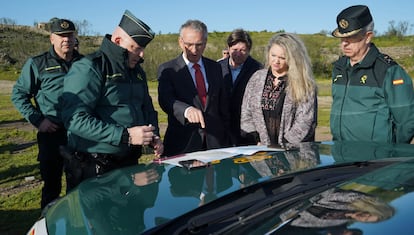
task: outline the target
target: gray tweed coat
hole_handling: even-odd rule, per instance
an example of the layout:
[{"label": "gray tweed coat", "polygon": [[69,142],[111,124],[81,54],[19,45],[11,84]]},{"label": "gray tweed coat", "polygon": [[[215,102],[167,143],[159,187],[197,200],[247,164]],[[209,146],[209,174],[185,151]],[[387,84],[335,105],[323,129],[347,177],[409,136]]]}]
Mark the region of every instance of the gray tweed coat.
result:
[{"label": "gray tweed coat", "polygon": [[[283,146],[286,143],[290,143],[294,144],[302,142],[313,141],[315,134],[315,130],[317,123],[317,100],[316,89],[312,96],[308,98],[306,102],[295,105],[288,91],[284,101],[282,112],[280,131],[278,138],[278,144]],[[266,127],[264,117],[261,106],[261,100],[268,69],[261,69],[254,73],[248,83],[244,94],[241,111],[241,131],[248,133],[257,131],[262,145],[270,145],[270,139]]]}]

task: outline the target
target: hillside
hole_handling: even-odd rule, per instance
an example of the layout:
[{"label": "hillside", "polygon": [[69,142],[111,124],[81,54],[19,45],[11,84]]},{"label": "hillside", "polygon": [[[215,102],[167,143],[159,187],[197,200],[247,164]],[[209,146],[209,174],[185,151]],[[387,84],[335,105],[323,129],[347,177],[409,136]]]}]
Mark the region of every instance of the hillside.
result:
[{"label": "hillside", "polygon": [[[4,25],[0,27],[0,79],[5,80],[14,80],[16,79],[23,64],[29,57],[40,53],[48,49],[50,45],[48,32],[30,27],[26,26],[17,26],[9,27]],[[340,54],[339,45],[339,40],[330,36],[317,34],[311,35],[300,35],[306,45],[313,64],[314,71],[317,78],[329,78],[331,71],[331,64]],[[163,35],[157,35],[153,41],[147,47],[145,51],[145,62],[143,66],[148,75],[149,80],[156,80],[156,72],[159,64],[177,56],[180,52],[177,41],[178,34],[165,34]],[[374,38],[374,42],[383,52],[388,54],[404,67],[413,78],[414,76],[414,36],[408,36],[401,39],[394,37],[382,37]],[[213,59],[217,59],[221,57],[221,51],[225,46],[225,42],[229,32],[210,32],[207,47],[204,55]],[[264,62],[264,50],[269,38],[275,33],[264,31],[262,32],[250,32],[253,41],[252,56],[260,61]],[[80,49],[81,53],[86,54],[96,50],[99,46],[102,39],[101,37],[80,37]]]}]

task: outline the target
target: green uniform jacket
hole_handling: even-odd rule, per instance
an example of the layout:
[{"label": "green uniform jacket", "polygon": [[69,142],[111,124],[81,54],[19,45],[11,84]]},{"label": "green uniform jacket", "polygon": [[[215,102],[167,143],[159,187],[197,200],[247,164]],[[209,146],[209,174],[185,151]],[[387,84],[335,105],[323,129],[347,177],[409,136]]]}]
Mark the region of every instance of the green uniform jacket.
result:
[{"label": "green uniform jacket", "polygon": [[409,143],[414,133],[414,94],[412,81],[408,74],[395,62],[388,56],[381,53],[373,43],[370,49],[362,62],[351,67],[348,58],[342,57],[334,63],[333,74],[332,92],[333,100],[330,119],[331,132],[334,140],[363,141],[369,141],[393,143]]},{"label": "green uniform jacket", "polygon": [[[52,45],[49,51],[28,59],[22,69],[21,74],[14,86],[12,91],[12,95],[11,99],[16,108],[23,116],[26,120],[36,127],[38,127],[45,117],[57,124],[62,124],[60,118],[58,100],[62,93],[63,89],[63,77],[68,71],[73,62],[79,60],[82,56],[76,51],[73,52],[73,61],[67,62],[59,57],[54,50]],[[35,106],[30,100],[34,98]]]},{"label": "green uniform jacket", "polygon": [[62,114],[65,126],[68,130],[68,144],[71,149],[82,152],[111,154],[122,157],[132,154],[132,149],[122,139],[122,133],[128,127],[151,124],[156,127],[156,134],[158,134],[158,124],[157,113],[154,108],[149,92],[145,73],[138,64],[134,69],[128,69],[128,54],[127,50],[118,46],[110,41],[110,35],[106,35],[99,50],[93,54],[86,56],[81,60],[75,63],[65,78],[62,104],[63,108]]}]

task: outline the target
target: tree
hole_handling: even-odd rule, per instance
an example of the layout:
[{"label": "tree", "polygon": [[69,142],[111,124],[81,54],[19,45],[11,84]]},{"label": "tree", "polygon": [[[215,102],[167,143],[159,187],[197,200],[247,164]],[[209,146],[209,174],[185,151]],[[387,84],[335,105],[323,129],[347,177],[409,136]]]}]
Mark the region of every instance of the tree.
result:
[{"label": "tree", "polygon": [[396,25],[394,20],[393,20],[389,22],[389,26],[387,31],[386,31],[384,35],[387,36],[395,36],[399,38],[400,39],[404,36],[409,32],[409,29],[414,25],[410,25],[409,22],[405,21],[401,21]]},{"label": "tree", "polygon": [[14,26],[16,25],[16,21],[12,19],[3,17],[1,18],[0,19],[0,25],[9,25]]},{"label": "tree", "polygon": [[76,27],[78,35],[82,36],[91,35],[91,33],[90,29],[91,25],[87,20],[82,20],[84,21],[74,21],[74,23]]}]

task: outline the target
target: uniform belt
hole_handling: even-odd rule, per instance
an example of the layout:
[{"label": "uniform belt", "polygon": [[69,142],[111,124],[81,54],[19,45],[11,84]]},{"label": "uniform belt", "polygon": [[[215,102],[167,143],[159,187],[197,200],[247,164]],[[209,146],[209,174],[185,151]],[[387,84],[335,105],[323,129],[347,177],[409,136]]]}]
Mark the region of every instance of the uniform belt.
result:
[{"label": "uniform belt", "polygon": [[106,165],[114,161],[115,160],[113,155],[109,154],[99,153],[93,153],[79,152],[75,152],[75,156],[78,160],[82,162],[87,161],[94,161],[100,164],[105,165]]}]

